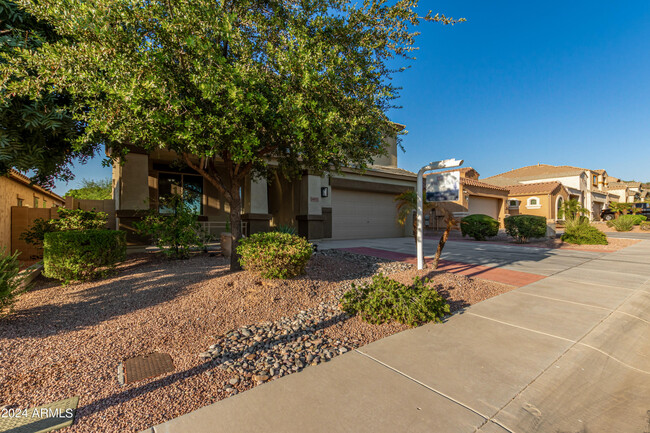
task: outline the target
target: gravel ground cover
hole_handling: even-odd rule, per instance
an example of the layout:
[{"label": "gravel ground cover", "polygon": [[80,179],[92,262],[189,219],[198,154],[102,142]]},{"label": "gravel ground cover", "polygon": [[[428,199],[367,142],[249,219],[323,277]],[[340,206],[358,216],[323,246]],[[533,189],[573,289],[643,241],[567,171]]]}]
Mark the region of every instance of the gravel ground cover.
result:
[{"label": "gravel ground cover", "polygon": [[[285,281],[267,281],[247,272],[230,273],[225,258],[201,254],[184,261],[168,261],[156,254],[133,256],[119,266],[117,276],[106,280],[62,286],[41,277],[32,289],[19,298],[13,314],[0,320],[0,406],[27,408],[74,396],[80,397],[77,419],[70,432],[121,432],[138,431],[181,415],[265,382],[328,360],[335,356],[407,328],[398,324],[371,325],[355,317],[350,318],[338,309],[338,298],[354,283],[362,283],[379,271],[408,284],[415,275],[430,277],[442,295],[447,298],[453,311],[510,290],[511,286],[430,270],[417,271],[411,265],[335,250],[328,250],[314,254],[305,276]],[[117,382],[117,365],[126,359],[153,352],[170,353],[176,369],[167,375],[123,386]]]},{"label": "gravel ground cover", "polygon": [[[613,227],[609,227],[606,222],[592,222],[591,224],[595,227],[604,232],[617,232],[617,230]],[[625,232],[626,233],[650,233],[647,231],[641,230],[640,226],[638,225],[634,225],[631,231]]]}]

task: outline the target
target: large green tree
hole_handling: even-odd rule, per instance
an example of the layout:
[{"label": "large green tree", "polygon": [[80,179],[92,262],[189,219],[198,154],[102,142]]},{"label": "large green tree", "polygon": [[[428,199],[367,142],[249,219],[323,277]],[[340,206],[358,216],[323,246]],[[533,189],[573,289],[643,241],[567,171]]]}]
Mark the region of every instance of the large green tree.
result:
[{"label": "large green tree", "polygon": [[72,189],[68,190],[64,195],[78,199],[95,200],[102,200],[111,199],[112,195],[112,182],[110,178],[106,179],[94,180],[83,179],[80,188]]},{"label": "large green tree", "polygon": [[73,118],[68,108],[71,103],[70,94],[62,90],[43,85],[40,90],[31,96],[17,94],[11,87],[27,75],[34,75],[37,69],[31,68],[23,61],[49,42],[65,43],[64,39],[57,35],[52,26],[19,8],[14,2],[0,0],[0,104],[0,175],[6,174],[12,168],[25,172],[32,170],[34,181],[50,187],[55,177],[69,181],[73,176],[69,166],[76,160],[83,160],[93,155],[98,146],[89,142],[73,144],[74,140],[82,133],[82,124]]},{"label": "large green tree", "polygon": [[[366,167],[375,156],[384,152],[383,137],[394,130],[386,115],[399,91],[391,82],[392,73],[403,70],[402,62],[411,59],[416,27],[421,21],[456,22],[441,15],[417,15],[417,0],[401,0],[391,4],[383,0],[367,0],[358,5],[342,0],[150,0],[21,0],[21,4],[34,15],[55,27],[67,43],[47,43],[36,52],[23,52],[22,61],[38,74],[26,74],[12,87],[17,93],[34,95],[49,86],[68,90],[81,104],[75,111],[75,118],[86,126],[79,143],[94,143],[99,139],[110,141],[112,158],[125,157],[131,147],[171,150],[214,185],[229,203],[234,252],[241,234],[241,187],[246,177],[264,175],[271,159],[287,177],[299,176],[305,168],[317,172],[337,170],[344,166]],[[233,254],[231,268],[239,269],[237,257]]]}]

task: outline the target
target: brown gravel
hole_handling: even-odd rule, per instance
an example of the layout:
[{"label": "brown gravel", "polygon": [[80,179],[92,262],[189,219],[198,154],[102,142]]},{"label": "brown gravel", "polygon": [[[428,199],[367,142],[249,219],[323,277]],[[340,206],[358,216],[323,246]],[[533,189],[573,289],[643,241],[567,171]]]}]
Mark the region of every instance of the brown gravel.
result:
[{"label": "brown gravel", "polygon": [[[608,226],[606,222],[592,222],[591,225],[595,227],[604,232],[617,232],[616,228],[610,227]],[[634,226],[633,226],[632,230],[625,233],[646,233],[646,234],[650,233],[649,231],[647,231],[641,230],[640,226],[636,225]]]},{"label": "brown gravel", "polygon": [[[40,278],[32,289],[18,298],[13,315],[0,320],[0,404],[26,408],[74,396],[81,396],[76,421],[68,432],[121,432],[138,431],[181,415],[226,397],[221,385],[231,377],[212,363],[201,360],[197,355],[205,350],[216,336],[243,325],[275,320],[318,305],[340,291],[340,287],[358,277],[358,265],[349,253],[340,257],[316,254],[307,269],[307,275],[288,281],[265,281],[247,272],[230,273],[225,259],[200,254],[188,260],[174,262],[155,255],[132,256],[119,267],[117,277],[101,281],[60,286],[53,281]],[[453,311],[514,288],[509,286],[442,272],[407,270],[391,274],[395,278],[408,283],[416,275],[426,275],[433,278],[441,293],[448,298]],[[151,352],[169,353],[174,361],[175,371],[164,376],[124,386],[119,385],[116,376],[118,364],[127,358]],[[326,328],[325,333],[336,338],[354,337],[365,344],[407,328],[398,324],[370,325],[355,317]]]}]

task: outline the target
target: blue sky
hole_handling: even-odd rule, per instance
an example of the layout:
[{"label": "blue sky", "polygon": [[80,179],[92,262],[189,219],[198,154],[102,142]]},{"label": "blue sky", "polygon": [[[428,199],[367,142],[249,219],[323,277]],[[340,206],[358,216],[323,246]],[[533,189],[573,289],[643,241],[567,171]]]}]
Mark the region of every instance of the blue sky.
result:
[{"label": "blue sky", "polygon": [[[399,154],[399,167],[416,171],[428,161],[453,157],[463,159],[485,177],[525,165],[541,163],[574,165],[594,169],[604,168],[613,176],[650,182],[650,2],[646,0],[620,2],[596,1],[435,1],[421,1],[421,7],[456,17],[464,17],[468,21],[451,27],[431,23],[420,26],[417,59],[406,72],[397,75],[394,82],[403,87],[399,103],[404,108],[390,112],[392,120],[405,124],[409,133],[402,141],[407,152]],[[110,177],[110,169],[101,167],[100,157],[84,165],[75,166],[76,181],[56,184],[56,192],[63,194],[84,178],[96,179]]]}]

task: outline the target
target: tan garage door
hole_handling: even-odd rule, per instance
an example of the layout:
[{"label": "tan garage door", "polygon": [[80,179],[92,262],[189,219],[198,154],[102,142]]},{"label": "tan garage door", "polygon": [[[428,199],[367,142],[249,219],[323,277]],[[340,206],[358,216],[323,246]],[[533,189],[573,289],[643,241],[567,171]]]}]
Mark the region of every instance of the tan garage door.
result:
[{"label": "tan garage door", "polygon": [[498,199],[491,198],[470,196],[469,198],[468,211],[469,214],[482,214],[490,216],[493,218],[498,219]]},{"label": "tan garage door", "polygon": [[402,237],[405,229],[396,222],[396,209],[393,195],[380,193],[337,189],[332,189],[332,238],[337,239],[356,239],[390,237]]}]

